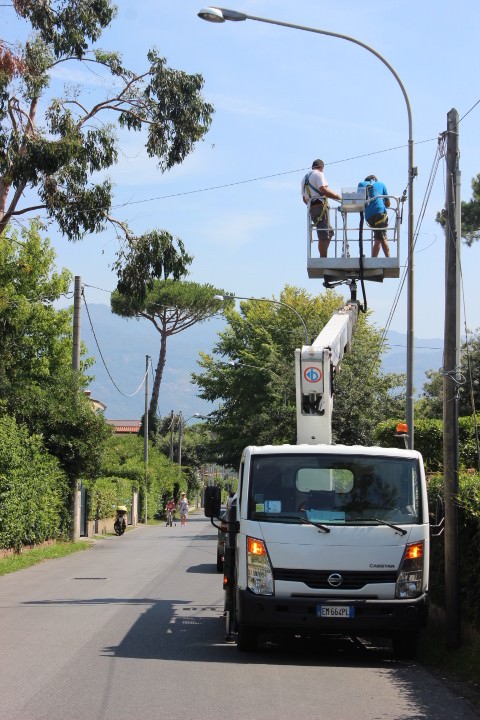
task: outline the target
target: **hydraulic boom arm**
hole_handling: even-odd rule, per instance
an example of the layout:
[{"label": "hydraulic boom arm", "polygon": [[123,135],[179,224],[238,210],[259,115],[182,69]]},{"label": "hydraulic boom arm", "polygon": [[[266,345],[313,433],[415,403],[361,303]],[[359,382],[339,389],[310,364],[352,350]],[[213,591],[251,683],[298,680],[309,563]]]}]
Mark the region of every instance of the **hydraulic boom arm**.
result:
[{"label": "hydraulic boom arm", "polygon": [[297,444],[332,444],[332,415],[335,375],[339,371],[342,358],[349,349],[353,332],[358,316],[359,306],[357,300],[352,300],[336,312],[320,333],[311,346],[305,346],[295,351]]}]

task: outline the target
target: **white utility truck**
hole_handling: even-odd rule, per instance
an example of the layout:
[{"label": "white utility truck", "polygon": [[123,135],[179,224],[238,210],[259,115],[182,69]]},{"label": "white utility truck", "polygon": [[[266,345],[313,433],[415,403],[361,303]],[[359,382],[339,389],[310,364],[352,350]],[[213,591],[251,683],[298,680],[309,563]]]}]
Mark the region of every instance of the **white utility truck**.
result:
[{"label": "white utility truck", "polygon": [[[296,351],[295,367],[296,383],[297,445],[247,446],[241,457],[236,500],[230,509],[224,568],[225,575],[227,634],[235,636],[239,650],[254,649],[261,634],[275,634],[281,631],[295,635],[387,636],[392,639],[394,655],[402,657],[414,656],[419,634],[427,619],[429,563],[429,517],[425,474],[421,455],[413,450],[332,444],[331,423],[334,380],[343,356],[349,347],[359,308],[354,291],[349,302],[331,318],[313,344]],[[218,518],[221,503],[217,488],[206,488],[205,515]]]}]

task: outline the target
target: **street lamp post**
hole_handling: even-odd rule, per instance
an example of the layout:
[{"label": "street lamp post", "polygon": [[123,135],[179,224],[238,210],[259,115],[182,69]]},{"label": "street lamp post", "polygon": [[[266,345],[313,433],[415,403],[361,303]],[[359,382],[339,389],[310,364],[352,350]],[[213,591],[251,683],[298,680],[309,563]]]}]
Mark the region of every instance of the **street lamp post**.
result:
[{"label": "street lamp post", "polygon": [[293,312],[297,316],[301,323],[305,332],[305,344],[308,345],[310,344],[309,339],[308,330],[304,319],[297,310],[287,303],[279,300],[266,298],[246,297],[239,296],[235,295],[215,295],[214,299],[223,301],[233,299],[252,301],[265,302],[280,305],[286,307]]},{"label": "street lamp post", "polygon": [[215,23],[222,23],[226,21],[239,21],[252,20],[288,28],[300,30],[341,39],[351,42],[365,49],[379,59],[390,71],[399,85],[405,101],[408,119],[408,244],[407,275],[407,348],[406,371],[406,418],[408,429],[408,447],[413,449],[414,443],[413,373],[414,332],[414,217],[413,198],[413,180],[417,173],[413,163],[413,124],[410,103],[404,85],[395,70],[386,59],[370,46],[355,38],[339,33],[275,20],[246,14],[242,12],[216,7],[209,7],[199,10],[198,15],[201,19]]}]

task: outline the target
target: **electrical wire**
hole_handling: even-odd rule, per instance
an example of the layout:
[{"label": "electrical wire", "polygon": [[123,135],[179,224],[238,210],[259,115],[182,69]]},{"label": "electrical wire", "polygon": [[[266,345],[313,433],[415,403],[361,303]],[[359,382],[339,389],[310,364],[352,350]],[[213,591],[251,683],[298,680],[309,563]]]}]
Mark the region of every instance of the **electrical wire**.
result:
[{"label": "electrical wire", "polygon": [[[414,250],[418,240],[418,236],[423,222],[433,188],[441,158],[445,156],[445,145],[446,137],[443,132],[438,138],[437,148],[430,172],[429,178],[423,199],[421,209],[419,214],[414,232]],[[408,266],[405,266],[401,280],[397,288],[397,291],[390,310],[382,335],[380,348],[381,353],[386,341],[386,337],[389,330],[401,296],[406,281]]]},{"label": "electrical wire", "polygon": [[132,393],[128,394],[122,391],[118,386],[112,376],[108,368],[104,357],[102,352],[95,332],[87,303],[85,298],[84,287],[81,292],[91,330],[99,353],[103,364],[109,378],[115,388],[119,393],[125,397],[133,397],[138,394],[141,389],[145,383],[148,372],[148,367],[140,384],[136,390]]}]

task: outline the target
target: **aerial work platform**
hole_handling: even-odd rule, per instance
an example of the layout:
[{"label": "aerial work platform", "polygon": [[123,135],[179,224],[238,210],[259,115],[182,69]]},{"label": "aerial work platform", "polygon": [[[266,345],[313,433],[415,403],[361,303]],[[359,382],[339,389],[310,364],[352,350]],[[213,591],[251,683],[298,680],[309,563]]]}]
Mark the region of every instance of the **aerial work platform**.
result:
[{"label": "aerial work platform", "polygon": [[[384,278],[398,278],[400,274],[399,258],[400,254],[400,234],[401,214],[400,198],[389,195],[384,197],[390,199],[390,206],[387,210],[389,221],[385,229],[391,257],[385,257],[381,248],[378,257],[373,258],[372,253],[374,238],[374,231],[365,221],[360,232],[361,218],[360,214],[365,210],[365,188],[357,190],[342,189],[342,201],[339,207],[330,207],[330,222],[335,233],[330,242],[327,259],[319,257],[317,231],[307,211],[307,270],[309,278],[324,278],[325,282],[335,282],[352,279],[362,279],[383,282]],[[363,255],[359,249],[363,246]]]}]

